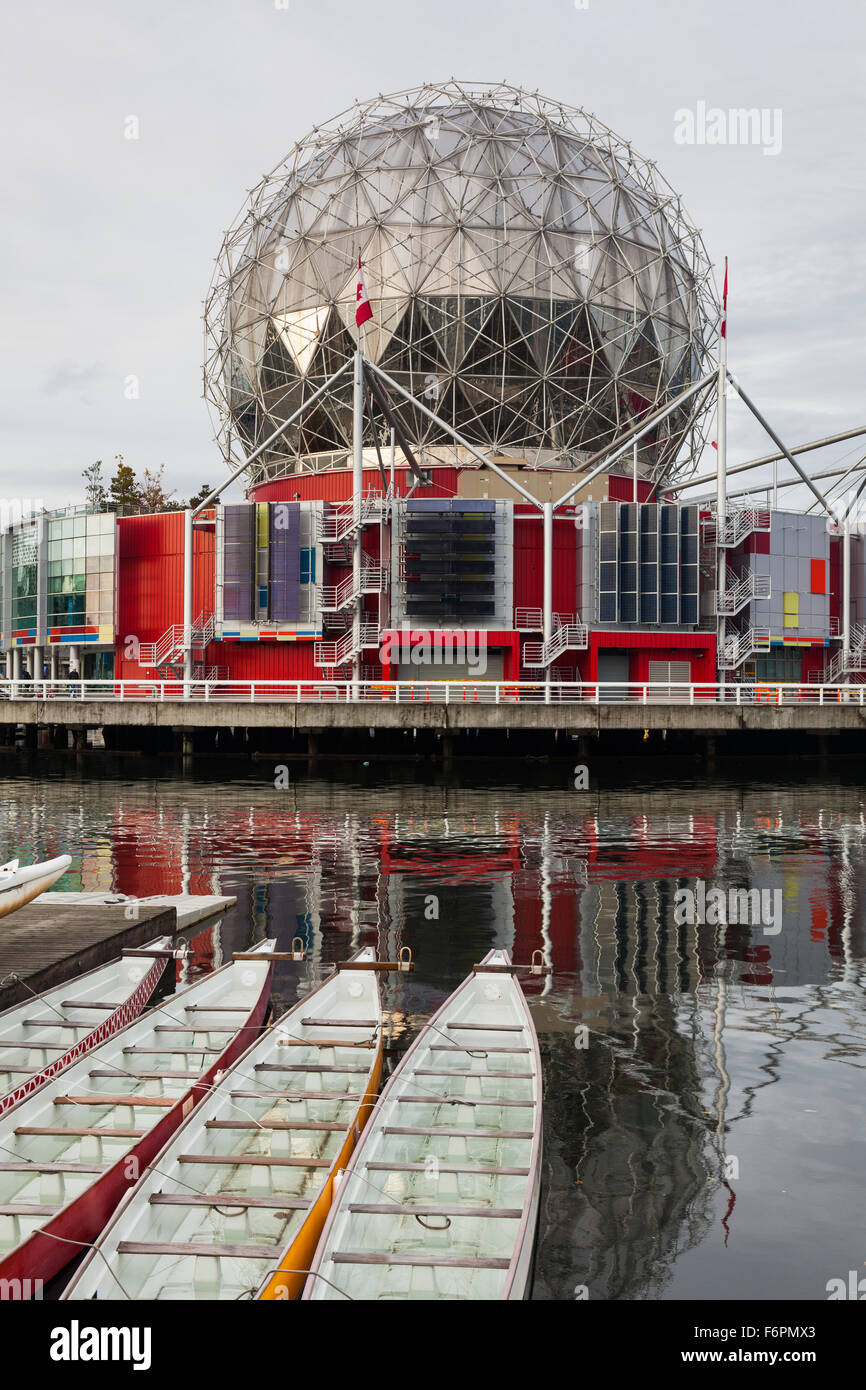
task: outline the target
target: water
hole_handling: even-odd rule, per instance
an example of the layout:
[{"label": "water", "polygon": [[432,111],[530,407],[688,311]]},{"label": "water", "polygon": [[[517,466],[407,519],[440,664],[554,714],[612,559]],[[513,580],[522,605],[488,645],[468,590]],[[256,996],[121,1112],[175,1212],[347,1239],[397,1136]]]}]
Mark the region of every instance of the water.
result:
[{"label": "water", "polygon": [[[237,895],[238,905],[219,925],[191,931],[195,975],[269,934],[285,949],[301,935],[312,963],[277,966],[273,995],[286,1008],[329,963],[370,942],[388,959],[407,944],[416,958],[415,974],[382,977],[392,1043],[399,1047],[492,946],[506,946],[520,962],[541,948],[553,974],[526,982],[542,1050],[545,1093],[544,1181],[534,1297],[607,1299],[825,1299],[828,1280],[866,1274],[862,1192],[866,1160],[862,1099],[866,1051],[864,944],[864,799],[854,767],[831,779],[826,769],[751,763],[710,781],[697,765],[655,765],[657,780],[635,785],[635,766],[605,765],[578,791],[567,764],[521,764],[511,782],[489,764],[448,782],[424,766],[399,774],[359,768],[329,781],[292,770],[292,785],[277,791],[271,765],[185,778],[138,760],[88,778],[64,759],[9,763],[0,787],[0,858],[42,859],[68,850],[74,865],[59,887],[131,894],[220,892]],[[696,883],[765,890],[782,906],[779,923],[719,926],[677,922],[675,893]]]}]

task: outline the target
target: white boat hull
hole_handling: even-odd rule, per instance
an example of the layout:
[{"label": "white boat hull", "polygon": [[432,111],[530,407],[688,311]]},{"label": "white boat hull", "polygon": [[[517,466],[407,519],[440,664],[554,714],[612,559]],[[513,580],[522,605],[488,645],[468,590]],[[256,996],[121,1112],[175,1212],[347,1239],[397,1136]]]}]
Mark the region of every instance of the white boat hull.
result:
[{"label": "white boat hull", "polygon": [[67,870],[71,863],[71,856],[63,855],[52,860],[20,869],[16,866],[11,872],[7,873],[0,869],[0,917],[4,917],[37,897],[56,882]]},{"label": "white boat hull", "polygon": [[506,951],[492,951],[423,1028],[389,1080],[341,1181],[304,1290],[304,1299],[417,1300],[519,1300],[529,1295],[540,1194],[542,1085],[537,1035],[523,994],[513,975]]}]

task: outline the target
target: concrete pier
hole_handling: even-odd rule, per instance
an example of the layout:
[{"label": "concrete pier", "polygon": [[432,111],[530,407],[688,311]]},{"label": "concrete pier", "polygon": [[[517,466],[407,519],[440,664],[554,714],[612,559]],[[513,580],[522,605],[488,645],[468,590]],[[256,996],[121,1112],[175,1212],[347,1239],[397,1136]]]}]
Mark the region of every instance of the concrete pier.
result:
[{"label": "concrete pier", "polygon": [[[74,978],[118,957],[124,949],[136,948],[160,935],[174,935],[177,929],[177,913],[173,907],[137,908],[137,917],[131,921],[124,906],[84,906],[75,903],[65,906],[54,901],[45,904],[39,899],[4,918],[0,932],[0,1011],[11,1007],[38,993]],[[14,973],[18,980],[6,979]]]}]

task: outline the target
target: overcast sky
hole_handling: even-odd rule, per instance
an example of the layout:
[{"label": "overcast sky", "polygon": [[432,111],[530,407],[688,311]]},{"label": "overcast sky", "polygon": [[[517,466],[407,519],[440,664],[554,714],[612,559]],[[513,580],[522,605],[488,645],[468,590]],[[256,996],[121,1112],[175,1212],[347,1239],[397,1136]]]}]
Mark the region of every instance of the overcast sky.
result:
[{"label": "overcast sky", "polygon": [[[658,166],[678,191],[715,264],[730,256],[730,366],[790,444],[866,423],[864,300],[866,8],[856,0],[587,0],[534,0],[532,4],[470,0],[153,0],[144,4],[6,0],[4,12],[2,285],[2,447],[0,497],[34,496],[53,506],[81,500],[83,467],[121,452],[137,471],[161,465],[181,497],[224,474],[201,391],[202,305],[222,236],[255,183],[309,130],[360,99],[450,77],[473,82],[507,80],[591,111]],[[687,145],[675,140],[675,112],[753,106],[781,112],[781,153],[765,155],[760,145]],[[739,405],[730,409],[730,464],[770,450]],[[809,456],[815,469],[866,453],[866,439]],[[139,140],[124,139],[125,120],[132,115],[141,123]],[[125,399],[124,382],[133,374],[141,382],[138,400]]]}]

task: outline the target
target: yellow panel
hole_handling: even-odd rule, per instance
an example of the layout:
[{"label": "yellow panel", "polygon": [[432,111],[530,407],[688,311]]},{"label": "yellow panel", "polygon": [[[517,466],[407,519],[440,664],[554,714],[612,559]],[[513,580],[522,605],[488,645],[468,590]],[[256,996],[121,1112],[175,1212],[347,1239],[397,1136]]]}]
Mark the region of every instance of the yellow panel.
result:
[{"label": "yellow panel", "polygon": [[785,591],[783,601],[784,623],[784,628],[795,628],[799,626],[799,593],[795,592]]}]

